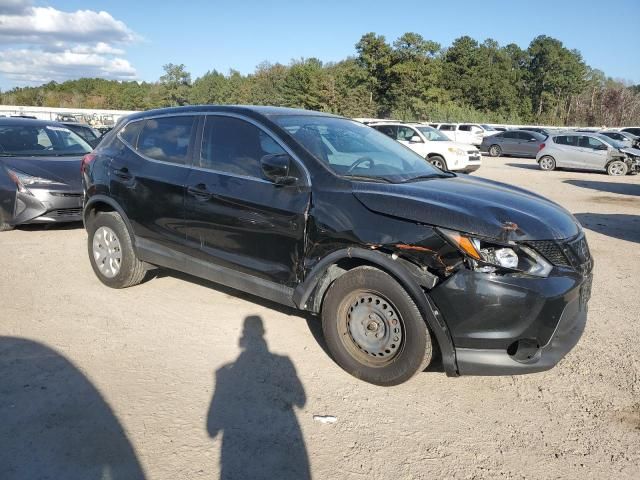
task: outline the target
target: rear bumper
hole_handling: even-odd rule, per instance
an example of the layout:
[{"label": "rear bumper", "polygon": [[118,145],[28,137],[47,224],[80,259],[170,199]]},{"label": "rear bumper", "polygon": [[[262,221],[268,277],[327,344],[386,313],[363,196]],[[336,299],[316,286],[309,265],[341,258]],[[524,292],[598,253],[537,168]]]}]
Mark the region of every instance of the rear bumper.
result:
[{"label": "rear bumper", "polygon": [[431,296],[449,328],[454,345],[458,374],[463,375],[509,375],[533,373],[551,369],[576,345],[584,330],[587,317],[587,303],[590,297],[592,276],[591,272],[580,273],[569,269],[556,268],[549,278],[532,278],[488,275],[469,271],[461,271],[430,292]]}]

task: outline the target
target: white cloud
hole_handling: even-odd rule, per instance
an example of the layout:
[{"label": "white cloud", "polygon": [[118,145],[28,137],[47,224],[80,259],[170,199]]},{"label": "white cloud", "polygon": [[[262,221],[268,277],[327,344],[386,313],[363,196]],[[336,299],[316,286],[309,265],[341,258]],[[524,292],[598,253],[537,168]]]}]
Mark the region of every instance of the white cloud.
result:
[{"label": "white cloud", "polygon": [[123,22],[104,11],[80,10],[73,12],[66,12],[50,7],[32,6],[31,1],[19,0],[0,0],[0,75],[16,84],[37,83],[53,80],[59,81],[84,76],[89,76],[116,79],[135,79],[136,71],[126,59],[122,58],[125,54],[123,47],[140,38]]}]

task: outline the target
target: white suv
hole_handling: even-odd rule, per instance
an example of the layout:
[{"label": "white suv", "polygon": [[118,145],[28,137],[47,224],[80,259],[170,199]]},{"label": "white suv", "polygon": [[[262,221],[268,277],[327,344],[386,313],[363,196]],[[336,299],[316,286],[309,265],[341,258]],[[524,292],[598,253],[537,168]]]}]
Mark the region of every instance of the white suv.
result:
[{"label": "white suv", "polygon": [[426,159],[440,169],[469,173],[481,167],[481,155],[479,150],[473,145],[452,141],[441,132],[434,128],[424,124],[414,123],[410,124],[398,122],[376,122],[368,125],[371,127],[402,143]]},{"label": "white suv", "polygon": [[478,124],[471,124],[465,123],[461,124],[449,123],[433,123],[428,124],[441,131],[453,141],[479,146],[482,142],[483,137],[498,133],[498,131],[490,130]]}]

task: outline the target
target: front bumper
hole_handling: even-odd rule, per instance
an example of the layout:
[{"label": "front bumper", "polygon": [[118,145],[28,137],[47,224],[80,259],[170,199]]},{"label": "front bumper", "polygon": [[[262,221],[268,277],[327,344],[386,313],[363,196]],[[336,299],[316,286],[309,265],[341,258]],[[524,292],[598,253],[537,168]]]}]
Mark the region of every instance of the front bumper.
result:
[{"label": "front bumper", "polygon": [[539,372],[552,368],[576,345],[584,330],[587,317],[587,303],[590,297],[592,277],[590,261],[587,269],[556,267],[548,278],[540,278],[512,275],[493,275],[462,269],[431,291],[430,295],[448,326],[454,344],[458,374],[463,375],[509,375]]},{"label": "front bumper", "polygon": [[16,194],[15,211],[15,215],[10,224],[14,225],[38,223],[76,222],[82,220],[82,193],[80,192],[57,189],[51,189],[31,188],[28,193],[23,193],[19,192]]}]

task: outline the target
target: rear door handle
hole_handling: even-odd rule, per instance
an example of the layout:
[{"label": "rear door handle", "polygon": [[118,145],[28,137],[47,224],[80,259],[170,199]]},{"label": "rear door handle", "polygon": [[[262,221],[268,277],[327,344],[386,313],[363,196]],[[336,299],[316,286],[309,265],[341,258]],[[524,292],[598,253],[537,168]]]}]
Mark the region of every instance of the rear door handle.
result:
[{"label": "rear door handle", "polygon": [[187,192],[194,197],[199,200],[207,200],[212,197],[212,193],[208,191],[205,184],[200,183],[194,186],[187,187]]}]

